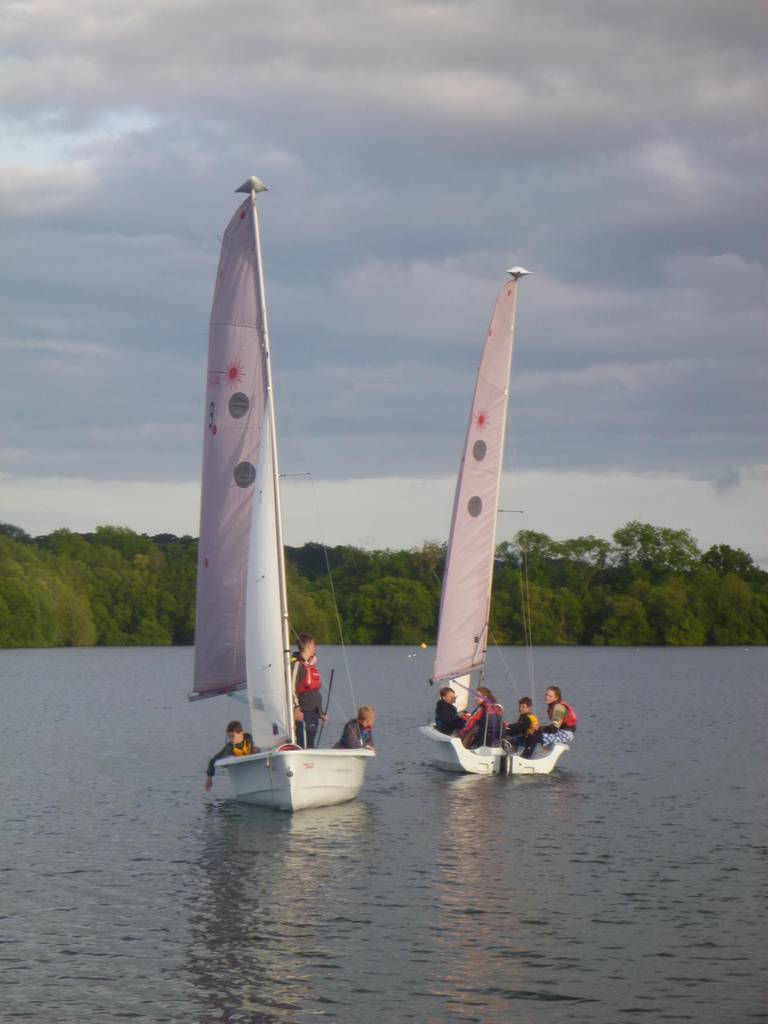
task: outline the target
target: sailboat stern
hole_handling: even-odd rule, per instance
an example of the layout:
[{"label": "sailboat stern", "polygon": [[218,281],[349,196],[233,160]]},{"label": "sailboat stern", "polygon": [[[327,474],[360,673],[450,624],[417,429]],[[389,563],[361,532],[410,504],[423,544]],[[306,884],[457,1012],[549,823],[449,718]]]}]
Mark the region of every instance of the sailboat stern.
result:
[{"label": "sailboat stern", "polygon": [[570,748],[562,744],[555,744],[551,750],[530,758],[524,758],[518,755],[509,753],[500,747],[490,747],[484,746],[473,749],[466,749],[459,738],[446,735],[438,731],[433,725],[420,727],[420,733],[427,741],[430,756],[435,766],[442,770],[460,773],[484,775],[503,774],[525,775],[538,774],[550,774],[563,754]]}]

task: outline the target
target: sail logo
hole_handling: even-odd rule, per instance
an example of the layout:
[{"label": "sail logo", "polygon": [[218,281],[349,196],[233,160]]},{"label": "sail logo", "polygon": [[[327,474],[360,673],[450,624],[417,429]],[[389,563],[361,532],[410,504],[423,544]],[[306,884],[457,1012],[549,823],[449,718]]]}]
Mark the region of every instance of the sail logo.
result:
[{"label": "sail logo", "polygon": [[227,383],[234,387],[242,382],[247,375],[244,365],[239,359],[232,359],[223,370],[213,369],[208,369],[208,385],[216,387],[223,383]]}]

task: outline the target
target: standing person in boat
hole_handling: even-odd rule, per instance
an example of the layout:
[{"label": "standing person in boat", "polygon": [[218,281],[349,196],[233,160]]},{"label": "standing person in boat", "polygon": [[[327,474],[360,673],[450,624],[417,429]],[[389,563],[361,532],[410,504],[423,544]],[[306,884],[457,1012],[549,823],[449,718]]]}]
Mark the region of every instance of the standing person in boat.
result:
[{"label": "standing person in boat", "polygon": [[367,706],[361,706],[358,710],[356,718],[350,720],[346,723],[341,739],[335,744],[335,748],[350,749],[366,748],[374,750],[373,731],[376,715],[375,707]]},{"label": "standing person in boat", "polygon": [[479,701],[473,712],[463,725],[459,735],[465,748],[472,748],[482,746],[497,746],[501,741],[503,729],[503,708],[497,701],[492,691],[487,686],[479,686],[476,691]]},{"label": "standing person in boat", "polygon": [[519,717],[516,722],[506,728],[503,737],[509,742],[511,747],[516,750],[523,746],[522,757],[530,757],[537,743],[537,733],[539,726],[538,718],[533,712],[533,701],[529,696],[519,699]]},{"label": "standing person in boat", "polygon": [[321,684],[321,677],[316,665],[316,643],[314,637],[307,633],[300,633],[298,639],[298,650],[292,657],[292,684],[295,697],[294,716],[296,722],[297,743],[304,748],[314,748],[320,722],[328,720],[322,711]]},{"label": "standing person in boat", "polygon": [[450,735],[464,727],[467,716],[458,712],[455,706],[456,694],[450,686],[443,686],[440,691],[440,698],[436,704],[435,715],[435,727],[439,732]]},{"label": "standing person in boat", "polygon": [[227,741],[224,747],[212,757],[208,764],[205,783],[205,790],[211,790],[213,783],[213,778],[215,774],[215,762],[220,759],[231,756],[245,756],[260,752],[259,748],[254,745],[251,734],[243,731],[242,723],[238,721],[231,721],[226,728],[226,735]]},{"label": "standing person in boat", "polygon": [[562,699],[560,688],[551,685],[545,692],[545,700],[547,704],[547,715],[551,723],[538,729],[537,740],[546,748],[552,747],[556,743],[570,745],[573,741],[578,720],[576,714],[570,705]]}]

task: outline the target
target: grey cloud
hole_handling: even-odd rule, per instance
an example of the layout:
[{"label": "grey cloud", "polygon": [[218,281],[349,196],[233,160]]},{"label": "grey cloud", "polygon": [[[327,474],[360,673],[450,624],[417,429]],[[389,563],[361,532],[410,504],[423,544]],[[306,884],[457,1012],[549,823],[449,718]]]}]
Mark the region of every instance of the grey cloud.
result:
[{"label": "grey cloud", "polygon": [[[284,463],[330,477],[451,472],[459,455],[482,338],[505,266],[522,262],[538,273],[522,291],[509,433],[522,466],[675,471],[717,480],[724,469],[761,461],[759,352],[764,338],[764,242],[759,221],[762,83],[755,4],[749,3],[542,4],[260,4],[256,19],[250,3],[192,5],[180,21],[175,5],[135,4],[128,14],[102,4],[17,6],[4,32],[20,60],[6,71],[7,113],[19,130],[65,153],[63,168],[18,160],[0,188],[0,216],[13,259],[2,281],[7,459],[13,472],[104,477],[193,479],[198,473],[205,340],[218,238],[236,202],[232,189],[254,171],[271,187],[260,201]],[[304,372],[310,394],[294,400]]]}]

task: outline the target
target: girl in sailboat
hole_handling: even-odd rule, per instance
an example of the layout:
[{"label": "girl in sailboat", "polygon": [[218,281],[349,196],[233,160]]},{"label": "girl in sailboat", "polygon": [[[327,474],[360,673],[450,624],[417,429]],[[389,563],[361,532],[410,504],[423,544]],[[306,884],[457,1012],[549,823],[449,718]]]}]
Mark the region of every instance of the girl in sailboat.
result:
[{"label": "girl in sailboat", "polygon": [[487,686],[479,686],[476,691],[479,698],[479,702],[459,733],[463,745],[467,748],[472,748],[480,746],[495,746],[499,744],[502,736],[503,728],[503,708],[497,701],[492,691]]},{"label": "girl in sailboat", "polygon": [[570,745],[573,741],[578,720],[576,714],[570,705],[562,699],[560,688],[552,686],[546,690],[545,699],[547,706],[547,715],[551,723],[538,729],[538,741],[546,748],[551,747],[556,743]]},{"label": "girl in sailboat", "polygon": [[314,637],[306,632],[299,636],[299,650],[292,656],[293,668],[292,680],[296,703],[295,711],[297,743],[304,748],[314,748],[320,722],[327,720],[322,711],[321,678],[316,665],[316,643]]}]

